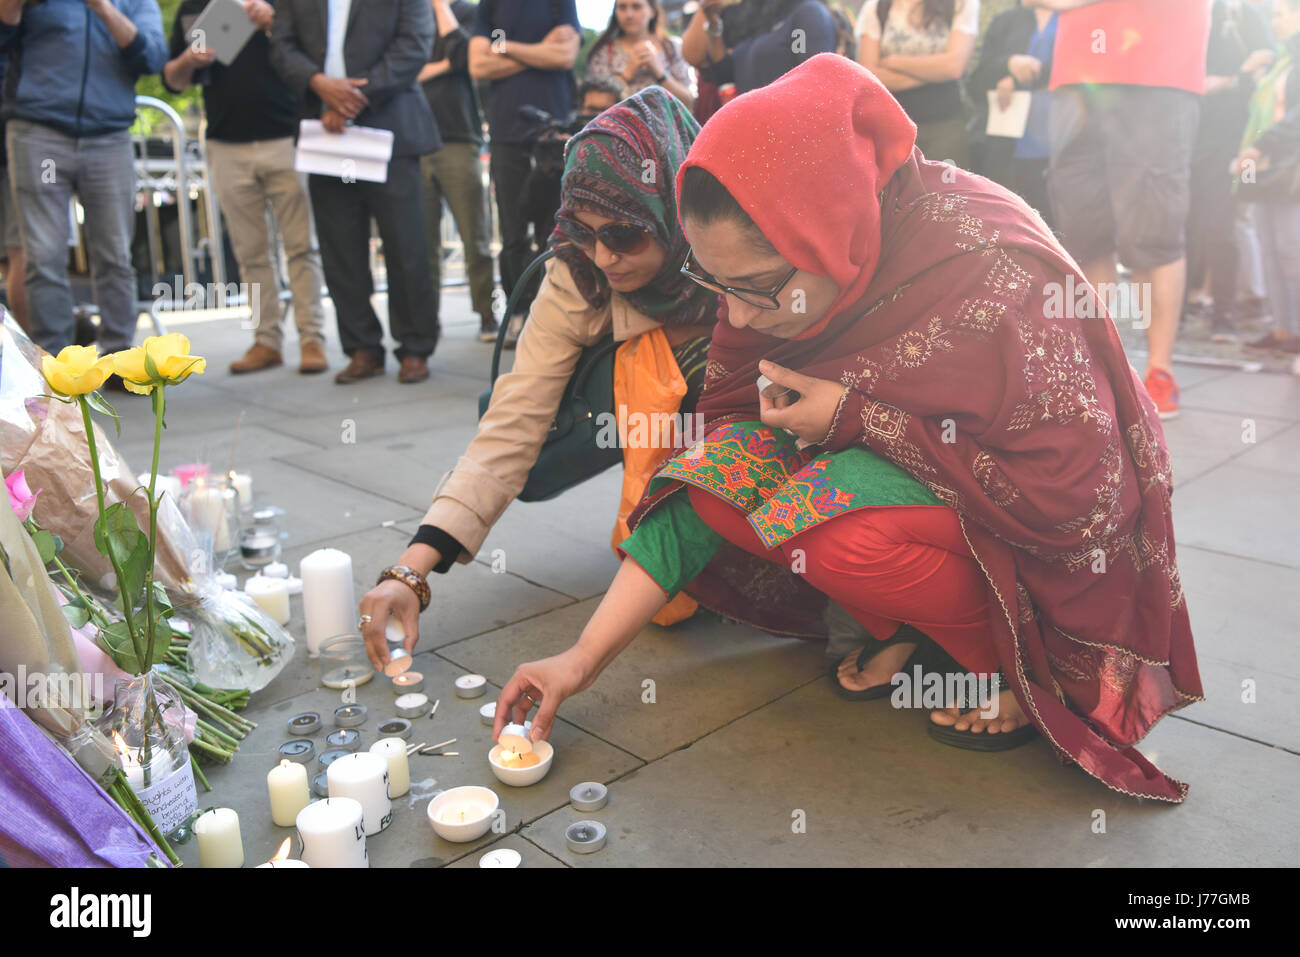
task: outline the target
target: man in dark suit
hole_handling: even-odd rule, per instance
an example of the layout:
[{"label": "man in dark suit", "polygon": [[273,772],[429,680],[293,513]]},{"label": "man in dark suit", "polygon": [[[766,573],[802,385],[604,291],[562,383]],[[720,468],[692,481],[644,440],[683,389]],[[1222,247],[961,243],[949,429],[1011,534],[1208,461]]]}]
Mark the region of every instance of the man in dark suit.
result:
[{"label": "man in dark suit", "polygon": [[384,373],[383,331],[370,303],[372,289],[368,250],[371,216],[376,221],[383,244],[387,271],[390,326],[400,364],[398,382],[417,382],[428,378],[427,357],[433,353],[439,336],[420,200],[420,156],[442,146],[433,114],[415,79],[433,50],[434,22],[429,0],[363,0],[347,0],[280,0],[272,33],[272,64],[298,96],[300,117],[319,118],[328,131],[341,133],[348,122],[394,132],[392,156],[384,184],[312,174],[309,183],[326,279],[335,306],[342,345],[352,362],[336,376],[336,382],[348,383]]}]

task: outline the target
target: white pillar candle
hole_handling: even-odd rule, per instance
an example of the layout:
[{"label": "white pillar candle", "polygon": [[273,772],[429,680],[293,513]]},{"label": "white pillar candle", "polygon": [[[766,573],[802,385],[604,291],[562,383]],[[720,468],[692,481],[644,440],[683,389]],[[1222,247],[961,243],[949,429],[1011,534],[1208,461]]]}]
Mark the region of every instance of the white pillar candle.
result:
[{"label": "white pillar candle", "polygon": [[328,638],[355,632],[358,618],[352,574],[352,564],[350,556],[336,549],[327,548],[313,552],[302,559],[300,565],[304,614],[309,655],[317,656],[321,643]]},{"label": "white pillar candle", "polygon": [[248,508],[253,504],[251,475],[245,473],[232,473],[230,477],[231,485],[238,495],[240,508]]},{"label": "white pillar candle", "polygon": [[195,822],[193,831],[197,839],[201,868],[239,868],[243,866],[244,858],[238,816],[234,810],[229,808],[217,808],[204,813]]},{"label": "white pillar candle", "polygon": [[311,868],[345,868],[368,867],[363,821],[364,811],[361,803],[352,798],[330,798],[310,804],[297,815],[296,825],[303,847],[302,861]]},{"label": "white pillar candle", "polygon": [[408,793],[410,786],[409,761],[406,750],[407,742],[401,738],[391,737],[382,739],[371,746],[370,752],[385,757],[388,763],[389,787],[390,798],[400,797]]},{"label": "white pillar candle", "polygon": [[257,866],[257,869],[266,868],[275,868],[279,869],[290,868],[308,868],[311,866],[301,860],[291,859],[287,859],[279,861],[269,861]]},{"label": "white pillar candle", "polygon": [[202,485],[197,480],[189,499],[189,520],[195,531],[210,533],[213,537],[213,550],[220,553],[230,550],[230,530],[227,518],[227,499],[235,494],[232,490]]},{"label": "white pillar candle", "polygon": [[271,769],[267,776],[267,783],[273,822],[278,826],[285,827],[293,826],[300,811],[310,803],[310,795],[306,768],[302,764],[283,759],[278,766]]},{"label": "white pillar candle", "polygon": [[244,592],[274,620],[281,625],[287,625],[291,616],[288,585],[285,579],[254,576],[245,581]]},{"label": "white pillar candle", "polygon": [[363,829],[367,835],[377,834],[391,824],[392,812],[389,790],[388,761],[380,755],[368,752],[346,754],[330,764],[327,770],[327,782],[330,798],[345,797],[354,799],[362,805],[364,813]]}]

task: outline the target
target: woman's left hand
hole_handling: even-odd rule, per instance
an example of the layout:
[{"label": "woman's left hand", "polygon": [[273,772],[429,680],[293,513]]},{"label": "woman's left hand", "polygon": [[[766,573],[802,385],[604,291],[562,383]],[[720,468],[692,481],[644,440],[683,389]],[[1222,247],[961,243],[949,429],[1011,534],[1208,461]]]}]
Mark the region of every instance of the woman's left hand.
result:
[{"label": "woman's left hand", "polygon": [[829,432],[838,405],[847,387],[838,382],[810,377],[763,359],[759,364],[759,372],[768,377],[775,385],[784,387],[797,395],[781,395],[777,389],[766,390],[778,394],[774,399],[760,393],[760,418],[765,425],[785,429],[807,444],[815,444],[824,440]]}]

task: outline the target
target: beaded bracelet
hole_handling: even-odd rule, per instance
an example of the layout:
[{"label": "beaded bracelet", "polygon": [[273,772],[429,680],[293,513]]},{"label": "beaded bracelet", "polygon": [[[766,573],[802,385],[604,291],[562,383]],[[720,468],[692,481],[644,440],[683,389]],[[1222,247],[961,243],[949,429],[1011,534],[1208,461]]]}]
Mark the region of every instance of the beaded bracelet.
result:
[{"label": "beaded bracelet", "polygon": [[431,600],[430,587],[425,579],[408,566],[399,564],[388,567],[380,572],[376,584],[377,585],[387,579],[400,580],[415,591],[419,600],[421,613],[426,610]]}]

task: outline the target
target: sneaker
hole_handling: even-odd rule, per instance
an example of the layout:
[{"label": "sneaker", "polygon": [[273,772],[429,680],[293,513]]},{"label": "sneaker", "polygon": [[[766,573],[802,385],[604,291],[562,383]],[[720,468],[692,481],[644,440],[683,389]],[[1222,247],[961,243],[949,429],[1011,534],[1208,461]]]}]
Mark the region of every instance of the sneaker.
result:
[{"label": "sneaker", "polygon": [[495,342],[498,335],[499,327],[497,321],[491,316],[482,316],[479,337],[480,342]]},{"label": "sneaker", "polygon": [[1180,392],[1174,378],[1167,370],[1157,368],[1149,370],[1143,385],[1154,402],[1161,419],[1169,419],[1177,416],[1179,412],[1179,402]]},{"label": "sneaker", "polygon": [[1247,348],[1281,352],[1289,354],[1300,354],[1300,337],[1295,336],[1273,329],[1261,337],[1246,344]]},{"label": "sneaker", "polygon": [[521,313],[511,317],[507,329],[503,348],[507,350],[511,350],[515,349],[523,327],[525,317]]}]

